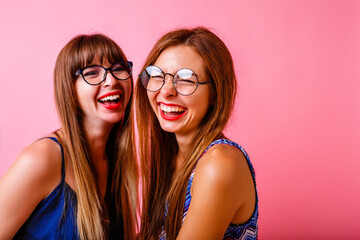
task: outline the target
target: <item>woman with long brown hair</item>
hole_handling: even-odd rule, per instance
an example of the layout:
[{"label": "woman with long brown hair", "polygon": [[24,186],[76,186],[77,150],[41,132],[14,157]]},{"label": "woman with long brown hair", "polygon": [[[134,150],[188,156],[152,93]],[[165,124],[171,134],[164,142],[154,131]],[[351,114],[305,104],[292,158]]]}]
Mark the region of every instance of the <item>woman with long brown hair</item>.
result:
[{"label": "woman with long brown hair", "polygon": [[146,60],[136,84],[135,97],[137,125],[139,132],[139,141],[142,178],[143,197],[140,239],[257,239],[257,230],[258,206],[254,170],[244,149],[224,136],[222,132],[230,116],[236,93],[236,79],[231,55],[222,41],[207,28],[199,27],[192,29],[181,29],[172,31],[159,38]]},{"label": "woman with long brown hair", "polygon": [[138,171],[136,167],[133,131],[133,119],[130,115],[133,83],[132,82],[132,62],[129,62],[121,49],[114,41],[102,34],[76,36],[63,48],[57,58],[54,74],[55,100],[62,127],[48,136],[37,141],[26,147],[12,166],[0,181],[0,239],[82,239],[135,239]]}]

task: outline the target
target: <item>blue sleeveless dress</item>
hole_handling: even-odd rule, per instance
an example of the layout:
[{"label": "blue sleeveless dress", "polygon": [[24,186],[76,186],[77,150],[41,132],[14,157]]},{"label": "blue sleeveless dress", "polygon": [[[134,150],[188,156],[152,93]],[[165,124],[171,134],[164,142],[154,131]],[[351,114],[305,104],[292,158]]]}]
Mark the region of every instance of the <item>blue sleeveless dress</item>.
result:
[{"label": "blue sleeveless dress", "polygon": [[76,222],[76,214],[77,198],[75,193],[65,181],[65,176],[64,153],[62,147],[56,138],[49,137],[60,145],[62,159],[61,176],[61,182],[49,195],[38,204],[31,215],[19,230],[13,239],[31,240],[42,239],[46,240],[75,239],[79,239],[78,236]]},{"label": "blue sleeveless dress", "polygon": [[[255,208],[253,213],[250,219],[246,223],[242,224],[234,224],[230,223],[224,235],[223,240],[254,240],[258,239],[258,197],[256,187],[255,176],[255,172],[253,167],[247,154],[243,148],[236,143],[226,139],[220,139],[211,143],[202,154],[200,158],[213,146],[219,144],[225,144],[230,145],[239,149],[244,155],[246,159],[254,181],[256,195],[256,199]],[[194,168],[191,174],[188,182],[185,200],[183,216],[182,222],[184,222],[190,205],[191,199],[191,188],[194,175],[196,167]],[[166,240],[166,234],[163,227],[162,231],[159,237],[162,240]]]}]

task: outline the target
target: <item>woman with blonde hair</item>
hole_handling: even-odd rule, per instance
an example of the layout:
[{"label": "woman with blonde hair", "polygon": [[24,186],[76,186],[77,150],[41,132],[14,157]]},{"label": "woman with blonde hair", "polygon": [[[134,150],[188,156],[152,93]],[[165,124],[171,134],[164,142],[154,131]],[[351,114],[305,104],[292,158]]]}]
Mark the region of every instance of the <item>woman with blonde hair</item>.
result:
[{"label": "woman with blonde hair", "polygon": [[168,32],[158,40],[147,58],[136,83],[135,94],[137,125],[139,131],[140,155],[142,175],[143,198],[140,239],[257,239],[258,204],[254,170],[246,153],[243,148],[225,137],[222,132],[230,116],[236,93],[236,79],[231,55],[222,41],[207,28],[199,27],[191,29],[181,29]]},{"label": "woman with blonde hair", "polygon": [[62,127],[48,136],[37,141],[26,147],[15,162],[0,181],[0,239],[135,239],[138,173],[135,158],[133,130],[133,121],[130,115],[132,92],[132,63],[128,61],[120,48],[113,40],[102,34],[76,36],[63,48],[57,58],[54,74],[55,100]]}]

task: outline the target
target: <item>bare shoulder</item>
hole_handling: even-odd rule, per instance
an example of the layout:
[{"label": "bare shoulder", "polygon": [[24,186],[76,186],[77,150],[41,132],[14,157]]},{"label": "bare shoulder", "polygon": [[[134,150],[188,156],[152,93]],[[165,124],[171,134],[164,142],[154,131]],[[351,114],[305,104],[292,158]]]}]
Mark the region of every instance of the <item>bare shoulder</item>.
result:
[{"label": "bare shoulder", "polygon": [[201,172],[206,173],[207,177],[213,176],[217,178],[224,178],[224,180],[236,181],[237,177],[245,174],[246,175],[250,173],[247,161],[244,155],[241,150],[235,147],[229,145],[223,144],[217,144],[209,149],[200,160],[195,172]]},{"label": "bare shoulder", "polygon": [[42,200],[61,182],[61,151],[59,145],[50,139],[41,139],[27,146],[0,180],[0,212],[0,239],[11,239],[18,230],[30,215],[38,204]]},{"label": "bare shoulder", "polygon": [[22,176],[22,178],[28,179],[30,182],[39,183],[39,190],[43,190],[45,193],[52,189],[55,182],[59,182],[61,178],[61,166],[62,162],[60,146],[52,140],[48,138],[44,138],[34,142],[27,146],[23,150],[5,175],[4,177],[7,177],[7,175],[16,176]]},{"label": "bare shoulder", "polygon": [[218,144],[211,147],[200,159],[196,167],[191,188],[191,202],[184,223],[181,228],[178,239],[222,239],[226,230],[230,223],[241,224],[245,222],[250,218],[254,208],[255,202],[255,191],[253,179],[246,158],[241,150],[235,147],[224,144]]},{"label": "bare shoulder", "polygon": [[222,200],[229,196],[232,200],[237,199],[235,205],[240,206],[249,201],[253,201],[254,191],[255,188],[252,174],[245,156],[241,150],[232,146],[224,144],[217,144],[208,150],[200,160],[196,169],[191,190],[194,194],[202,192],[206,189],[216,195],[222,196]]},{"label": "bare shoulder", "polygon": [[47,171],[55,168],[59,169],[59,166],[61,166],[61,150],[59,144],[52,140],[48,138],[44,138],[34,142],[26,147],[22,152],[17,160],[25,163],[26,164],[30,164],[41,169],[45,167]]}]

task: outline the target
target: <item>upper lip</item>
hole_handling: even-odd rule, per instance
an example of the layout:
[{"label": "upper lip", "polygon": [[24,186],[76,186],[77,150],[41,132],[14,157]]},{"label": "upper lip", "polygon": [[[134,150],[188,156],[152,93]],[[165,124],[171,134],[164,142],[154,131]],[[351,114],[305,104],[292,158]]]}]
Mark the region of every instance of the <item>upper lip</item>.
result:
[{"label": "upper lip", "polygon": [[161,111],[168,112],[183,112],[187,111],[187,108],[184,107],[180,105],[175,104],[171,104],[167,103],[159,102],[158,105]]},{"label": "upper lip", "polygon": [[122,95],[122,91],[118,90],[116,91],[109,92],[99,97],[98,100],[99,100],[105,97],[115,95]]},{"label": "upper lip", "polygon": [[184,108],[185,108],[185,107],[178,104],[166,103],[162,102],[158,102],[159,106],[161,104],[168,106],[178,106]]}]

